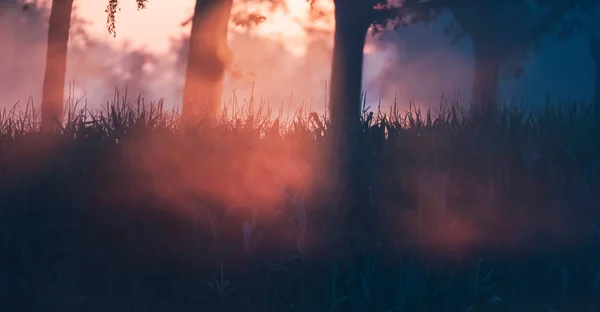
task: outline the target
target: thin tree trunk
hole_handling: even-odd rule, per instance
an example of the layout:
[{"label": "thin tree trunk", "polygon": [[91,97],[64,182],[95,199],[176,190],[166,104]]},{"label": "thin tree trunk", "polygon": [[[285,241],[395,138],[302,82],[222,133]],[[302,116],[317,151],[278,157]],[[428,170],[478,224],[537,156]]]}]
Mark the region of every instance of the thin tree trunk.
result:
[{"label": "thin tree trunk", "polygon": [[182,118],[185,123],[192,124],[200,122],[207,117],[206,121],[215,120],[221,111],[221,100],[225,71],[231,60],[231,52],[227,44],[228,23],[230,18],[233,0],[197,0],[196,2],[189,45],[188,61],[184,88],[182,112]]},{"label": "thin tree trunk", "polygon": [[589,42],[590,46],[590,52],[593,60],[595,64],[595,86],[594,90],[595,94],[595,106],[594,108],[596,115],[600,114],[600,37],[592,37]]},{"label": "thin tree trunk", "polygon": [[[362,20],[356,16],[361,13],[359,9],[341,6],[336,2],[336,25],[334,39],[330,92],[331,149],[330,153],[331,185],[334,191],[334,200],[342,210],[348,213],[348,224],[351,231],[358,230],[370,236],[375,222],[378,213],[370,208],[368,183],[370,178],[365,177],[361,155],[356,151],[360,140],[360,126],[362,85],[363,51],[367,32],[370,25],[370,20]],[[352,9],[359,10],[357,14],[353,14]]]},{"label": "thin tree trunk", "polygon": [[68,44],[73,0],[53,0],[50,14],[47,47],[46,64],[43,85],[41,110],[42,118],[42,122],[41,126],[43,131],[53,131],[58,129],[62,121],[64,105],[64,89],[66,77]]},{"label": "thin tree trunk", "polygon": [[498,107],[498,88],[500,69],[500,63],[496,55],[501,52],[495,49],[494,45],[489,44],[486,40],[474,39],[473,42],[475,65],[473,83],[471,107],[471,115],[479,116],[485,113],[492,113],[496,111]]}]

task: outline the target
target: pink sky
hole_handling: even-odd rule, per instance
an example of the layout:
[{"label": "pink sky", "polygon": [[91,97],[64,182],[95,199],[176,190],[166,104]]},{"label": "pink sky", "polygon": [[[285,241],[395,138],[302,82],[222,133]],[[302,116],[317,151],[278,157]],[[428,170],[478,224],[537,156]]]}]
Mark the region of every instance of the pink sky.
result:
[{"label": "pink sky", "polygon": [[[169,38],[183,34],[189,34],[189,27],[180,27],[181,22],[192,16],[195,0],[153,0],[149,1],[146,9],[138,11],[135,0],[121,0],[121,10],[116,15],[117,38],[113,38],[117,44],[126,40],[132,43],[137,47],[143,46],[156,53],[165,53],[169,47]],[[306,34],[300,25],[308,16],[310,5],[304,0],[287,0],[287,12],[280,8],[274,13],[269,12],[267,20],[253,31],[257,35],[279,38],[293,51],[301,53],[304,48]],[[108,33],[105,26],[106,17],[105,8],[108,1],[75,0],[75,6],[80,17],[91,22],[88,29],[92,34],[109,39],[113,39]],[[267,7],[262,4],[236,8],[250,12],[258,12],[267,15]],[[321,0],[322,5],[332,11],[332,1]],[[321,27],[333,31],[332,20]],[[245,31],[232,25],[232,31]]]},{"label": "pink sky", "polygon": [[[317,42],[305,32],[301,25],[306,22],[310,5],[304,0],[287,0],[289,11],[268,12],[265,6],[242,7],[238,5],[235,10],[263,13],[267,16],[267,21],[245,34],[247,30],[231,25],[230,41],[233,52],[233,69],[248,73],[243,80],[227,79],[224,97],[231,98],[234,91],[240,101],[247,100],[253,86],[256,97],[262,96],[276,109],[282,106],[297,107],[304,101],[314,101],[318,107],[324,107],[324,96],[330,69],[333,23],[330,19],[319,26],[324,32]],[[365,59],[363,88],[367,90],[371,105],[377,105],[380,97],[384,108],[389,107],[397,94],[398,106],[406,108],[412,100],[418,105],[438,106],[441,94],[452,99],[455,91],[459,91],[467,103],[471,87],[473,62],[469,40],[463,40],[456,48],[450,45],[450,38],[441,31],[452,16],[446,16],[429,27],[417,25],[386,35],[396,38],[383,43],[369,36]],[[76,14],[89,22],[86,29],[94,36],[111,44],[116,50],[110,54],[94,51],[86,52],[81,63],[70,62],[79,69],[78,77],[74,72],[68,73],[68,80],[75,79],[77,91],[76,96],[85,96],[91,105],[105,104],[116,86],[111,77],[90,72],[86,68],[108,58],[117,60],[116,68],[127,65],[124,41],[131,44],[127,49],[143,48],[157,55],[160,71],[155,71],[153,80],[143,79],[142,83],[148,83],[144,96],[152,101],[164,96],[167,106],[179,106],[183,79],[182,68],[176,68],[174,55],[170,54],[171,38],[180,38],[190,32],[188,27],[180,27],[181,23],[191,16],[195,0],[149,0],[147,9],[138,11],[134,0],[121,0],[121,10],[117,14],[117,37],[113,38],[106,30],[106,15],[104,11],[108,0],[75,0]],[[502,83],[500,89],[507,98],[543,101],[547,90],[552,90],[552,96],[560,100],[589,98],[591,75],[586,41],[580,37],[568,42],[550,44],[528,64],[522,79]],[[29,41],[26,54],[22,49],[14,55],[0,61],[0,65],[14,67],[13,74],[3,83],[4,100],[0,107],[12,106],[17,101],[25,102],[28,95],[33,95],[34,104],[38,105],[41,92],[45,39],[43,31],[47,22],[25,31],[26,36],[7,27],[0,30],[1,39],[6,45],[18,41]],[[333,0],[321,0],[323,6],[331,10]],[[14,19],[23,13],[16,9]],[[289,106],[292,93],[294,102]],[[556,62],[557,58],[568,62]]]},{"label": "pink sky", "polygon": [[[247,97],[255,81],[255,91],[259,94],[265,94],[270,101],[278,103],[284,99],[288,99],[291,92],[295,92],[298,97],[303,96],[299,101],[311,99],[312,94],[308,94],[318,86],[323,86],[329,75],[330,54],[320,55],[317,61],[318,73],[312,72],[310,77],[299,77],[300,72],[296,65],[304,61],[308,40],[308,35],[302,25],[307,23],[311,5],[304,0],[287,0],[287,10],[281,8],[269,13],[267,5],[257,4],[243,7],[238,5],[234,10],[262,13],[267,16],[266,22],[249,30],[231,24],[230,37],[234,54],[233,67],[245,71],[252,72],[254,81],[227,81],[224,97],[232,96],[230,90],[235,89],[237,94]],[[189,34],[190,27],[182,27],[181,23],[192,15],[195,0],[149,0],[146,9],[138,11],[135,0],[121,0],[121,11],[117,12],[116,19],[117,38],[113,38],[107,31],[105,24],[106,20],[105,8],[107,1],[75,0],[76,14],[91,23],[86,27],[90,33],[119,47],[125,42],[131,43],[130,48],[144,48],[153,53],[166,55],[164,60],[169,59],[170,39]],[[234,37],[235,33],[242,34],[248,31],[254,36],[282,46],[291,60],[292,66],[281,62],[279,66],[269,66],[275,57],[275,52],[259,51],[260,44]],[[328,50],[331,48],[334,25],[332,19],[327,19],[316,25],[330,34]],[[321,0],[319,5],[327,10],[333,10],[333,1]],[[290,79],[281,79],[282,75],[295,77],[296,83],[291,83]],[[178,93],[166,91],[165,94]],[[317,92],[324,93],[323,88]]]}]

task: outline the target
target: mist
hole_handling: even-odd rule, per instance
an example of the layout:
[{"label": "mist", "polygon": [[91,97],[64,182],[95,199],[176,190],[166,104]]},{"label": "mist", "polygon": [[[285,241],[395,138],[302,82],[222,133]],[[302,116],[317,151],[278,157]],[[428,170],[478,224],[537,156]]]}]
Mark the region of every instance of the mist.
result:
[{"label": "mist", "polygon": [[[298,24],[293,34],[281,37],[261,31],[262,24],[248,28],[232,26],[230,33],[230,44],[235,57],[226,79],[224,97],[226,104],[236,100],[240,105],[254,96],[255,103],[270,106],[274,113],[292,114],[300,105],[323,114],[325,107],[333,41],[333,28],[322,27],[316,30],[298,21],[291,21]],[[469,39],[463,39],[455,45],[451,44],[452,38],[441,31],[452,17],[446,13],[429,26],[415,25],[377,37],[370,34],[367,40],[364,69],[363,87],[367,95],[367,104],[373,108],[380,104],[386,110],[395,102],[400,109],[406,109],[412,103],[422,107],[437,107],[442,99],[469,104],[472,84],[473,59]],[[164,98],[165,108],[180,108],[187,53],[187,34],[190,26],[181,26],[181,33],[171,35],[169,47],[139,46],[133,38],[103,34],[89,30],[104,25],[105,19],[94,20],[80,14],[76,7],[74,14],[79,21],[71,32],[67,79],[71,83],[64,89],[91,109],[98,109],[113,99],[117,87],[123,96],[126,86],[129,100],[133,103],[139,93],[146,104]],[[587,42],[582,36],[576,36],[564,42],[547,39],[539,54],[526,64],[524,74],[518,79],[501,81],[500,88],[502,99],[507,103],[534,105],[543,104],[548,92],[553,99],[583,101],[591,99],[593,78],[592,61],[586,48]],[[4,43],[0,49],[0,67],[6,69],[0,75],[0,91],[3,95],[0,107],[9,107],[32,100],[33,105],[39,105],[44,66],[47,24],[47,10],[23,12],[18,4],[10,4],[0,20],[0,39]],[[271,12],[264,12],[268,22]]]}]

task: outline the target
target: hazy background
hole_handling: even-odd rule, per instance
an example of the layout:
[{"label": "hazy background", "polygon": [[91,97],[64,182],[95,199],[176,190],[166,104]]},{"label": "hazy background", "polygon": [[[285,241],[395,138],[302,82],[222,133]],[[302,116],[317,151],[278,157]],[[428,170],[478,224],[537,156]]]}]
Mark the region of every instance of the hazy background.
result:
[{"label": "hazy background", "polygon": [[[115,87],[123,88],[127,84],[131,98],[140,92],[147,101],[164,98],[167,107],[180,106],[186,58],[186,39],[191,27],[180,25],[192,15],[194,0],[150,0],[146,10],[137,11],[134,0],[121,0],[122,10],[117,13],[117,37],[113,38],[105,29],[106,15],[104,11],[107,0],[76,0],[74,15],[80,20],[72,30],[67,78],[74,86],[74,96],[86,98],[89,107],[98,108],[112,98]],[[326,84],[329,74],[333,27],[333,20],[311,21],[309,6],[304,0],[287,0],[288,8],[269,12],[266,6],[236,6],[235,11],[261,12],[268,18],[265,23],[249,29],[231,25],[230,41],[235,60],[226,83],[226,99],[236,94],[240,102],[248,98],[254,82],[255,97],[269,102],[276,111],[283,105],[284,110],[298,106],[304,101],[321,112],[325,104]],[[460,95],[462,103],[470,102],[473,62],[470,40],[465,38],[455,46],[451,45],[452,38],[441,31],[451,19],[449,12],[428,27],[417,25],[384,34],[382,38],[370,37],[366,46],[364,87],[370,104],[376,104],[381,97],[383,107],[389,107],[396,95],[399,107],[407,107],[410,101],[422,106],[437,106],[443,93],[450,100]],[[500,86],[501,96],[505,101],[535,105],[544,104],[547,91],[554,100],[589,100],[593,95],[593,63],[589,55],[587,37],[575,36],[565,42],[547,37],[540,53],[526,65],[524,74],[517,80],[504,81]],[[45,58],[47,16],[38,16],[32,11],[23,12],[8,0],[2,0],[4,12],[0,18],[0,107],[10,107],[19,101],[23,103],[31,96],[34,104],[39,105]],[[321,5],[326,11],[331,9],[332,3],[322,0]]]}]

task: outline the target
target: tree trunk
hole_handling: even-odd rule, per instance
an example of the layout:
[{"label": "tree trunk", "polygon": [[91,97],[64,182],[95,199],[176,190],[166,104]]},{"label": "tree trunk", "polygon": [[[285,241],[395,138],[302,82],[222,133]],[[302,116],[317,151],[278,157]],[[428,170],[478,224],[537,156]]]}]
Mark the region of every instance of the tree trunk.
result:
[{"label": "tree trunk", "polygon": [[498,55],[501,51],[484,39],[474,39],[473,43],[475,63],[472,94],[471,109],[470,114],[473,116],[480,116],[489,113],[494,113],[498,107],[498,87],[500,71],[500,63],[498,59]]},{"label": "tree trunk", "polygon": [[67,63],[67,53],[73,0],[53,0],[50,14],[47,47],[46,63],[43,84],[41,110],[42,118],[42,122],[41,126],[43,131],[54,131],[59,129],[62,121],[64,105],[64,89],[66,77]]},{"label": "tree trunk", "polygon": [[595,95],[594,110],[597,116],[600,114],[600,37],[592,37],[589,42],[590,46],[590,52],[593,60],[595,64],[595,90],[594,88]]},{"label": "tree trunk", "polygon": [[331,127],[329,168],[332,169],[330,186],[334,192],[334,200],[340,209],[347,213],[349,230],[353,232],[358,231],[368,235],[373,234],[373,229],[377,215],[369,201],[369,194],[368,184],[370,180],[365,174],[362,155],[357,150],[360,139],[360,126],[362,85],[363,51],[367,33],[370,23],[369,19],[362,19],[357,17],[366,11],[352,6],[352,2],[337,1],[335,14],[336,24],[334,39],[330,92],[330,115]]},{"label": "tree trunk", "polygon": [[188,62],[183,96],[182,117],[183,122],[189,124],[196,124],[204,120],[208,121],[215,120],[221,111],[221,100],[225,71],[231,60],[231,53],[227,42],[228,24],[234,0],[197,0],[195,7],[189,44]]}]

